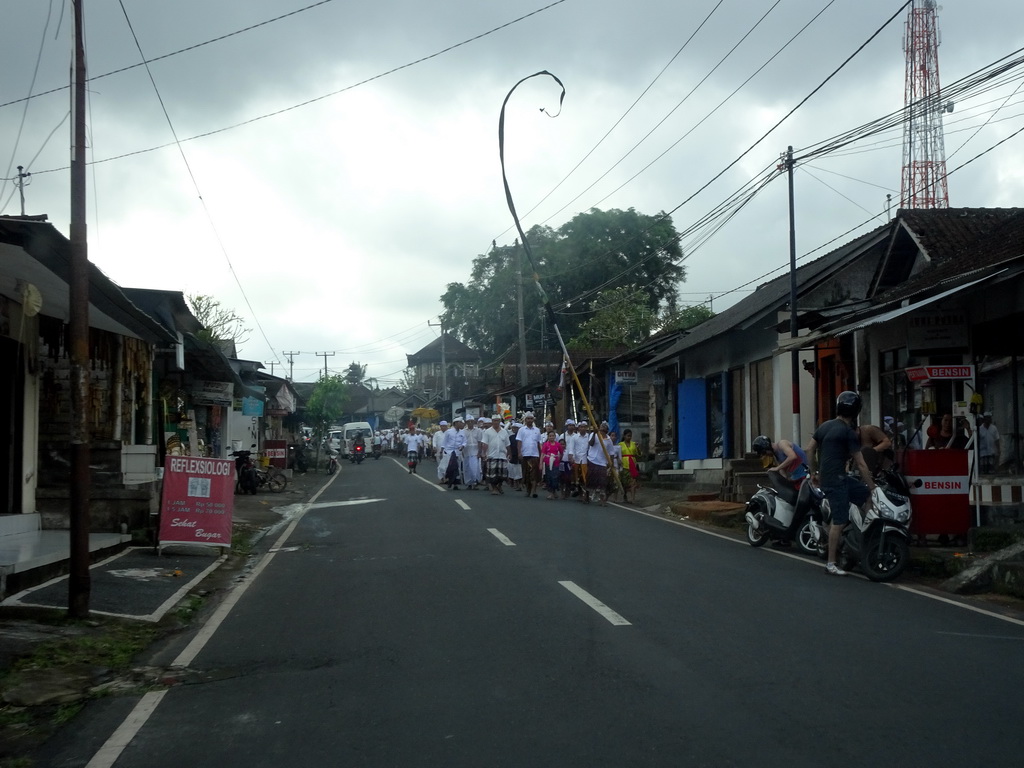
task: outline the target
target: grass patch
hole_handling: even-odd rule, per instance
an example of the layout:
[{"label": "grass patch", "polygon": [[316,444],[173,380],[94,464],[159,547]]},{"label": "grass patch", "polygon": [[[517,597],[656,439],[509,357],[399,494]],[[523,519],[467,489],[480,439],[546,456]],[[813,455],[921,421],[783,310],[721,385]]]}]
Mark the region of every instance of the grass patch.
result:
[{"label": "grass patch", "polygon": [[109,622],[98,626],[69,620],[71,626],[77,623],[87,628],[85,632],[40,643],[28,654],[17,659],[12,666],[12,675],[22,670],[62,667],[80,664],[108,668],[119,671],[127,669],[136,655],[147,647],[158,635],[155,627],[125,622]]},{"label": "grass patch", "polygon": [[182,622],[186,623],[190,621],[201,608],[205,602],[205,598],[197,595],[189,595],[175,610],[176,615]]}]

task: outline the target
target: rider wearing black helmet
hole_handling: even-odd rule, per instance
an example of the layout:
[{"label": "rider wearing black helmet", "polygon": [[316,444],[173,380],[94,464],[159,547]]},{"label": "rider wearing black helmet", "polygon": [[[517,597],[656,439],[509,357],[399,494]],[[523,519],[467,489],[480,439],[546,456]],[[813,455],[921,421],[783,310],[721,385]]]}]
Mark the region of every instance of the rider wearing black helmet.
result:
[{"label": "rider wearing black helmet", "polygon": [[768,467],[768,471],[778,471],[782,477],[795,481],[807,476],[807,456],[801,447],[785,439],[773,443],[770,437],[762,435],[755,438],[752,444],[753,450],[764,460],[771,455],[775,465]]},{"label": "rider wearing black helmet", "polygon": [[[830,506],[832,523],[829,531],[827,573],[842,576],[847,574],[836,563],[841,531],[849,519],[849,502],[861,504],[867,499],[863,488],[847,474],[847,464],[853,459],[870,493],[874,488],[874,483],[860,450],[860,439],[853,429],[862,406],[862,400],[858,392],[844,391],[836,398],[836,418],[821,424],[814,433],[807,450],[812,475],[818,482]],[[820,465],[820,478],[815,470]]]}]

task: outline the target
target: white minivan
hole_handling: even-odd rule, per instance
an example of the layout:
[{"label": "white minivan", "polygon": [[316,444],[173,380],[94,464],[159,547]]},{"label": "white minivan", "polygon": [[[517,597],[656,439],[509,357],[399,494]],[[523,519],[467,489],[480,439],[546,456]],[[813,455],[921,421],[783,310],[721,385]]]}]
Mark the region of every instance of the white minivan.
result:
[{"label": "white minivan", "polygon": [[366,454],[369,455],[372,449],[374,431],[368,422],[350,422],[342,426],[342,455],[347,458],[350,454],[356,436],[361,432],[364,440]]}]

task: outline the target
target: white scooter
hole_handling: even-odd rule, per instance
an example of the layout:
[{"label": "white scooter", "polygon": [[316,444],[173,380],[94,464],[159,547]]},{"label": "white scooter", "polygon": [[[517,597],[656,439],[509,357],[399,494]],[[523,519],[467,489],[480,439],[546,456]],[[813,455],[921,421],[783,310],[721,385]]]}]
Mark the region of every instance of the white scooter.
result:
[{"label": "white scooter", "polygon": [[748,524],[747,537],[751,546],[760,547],[770,540],[784,546],[794,540],[800,550],[808,554],[818,554],[816,531],[820,527],[822,492],[809,482],[803,481],[795,484],[781,477],[779,472],[769,471],[767,475],[773,487],[758,485],[758,490],[747,503],[745,518]]},{"label": "white scooter", "polygon": [[[900,473],[894,469],[887,469],[877,475],[875,489],[865,506],[865,511],[851,503],[850,508],[850,522],[843,528],[840,556],[840,567],[848,569],[858,565],[866,577],[875,582],[889,582],[901,575],[909,563],[910,524],[912,515],[908,485]],[[818,543],[818,554],[826,557],[828,533],[831,517],[828,502],[822,504],[823,516],[814,535]]]}]

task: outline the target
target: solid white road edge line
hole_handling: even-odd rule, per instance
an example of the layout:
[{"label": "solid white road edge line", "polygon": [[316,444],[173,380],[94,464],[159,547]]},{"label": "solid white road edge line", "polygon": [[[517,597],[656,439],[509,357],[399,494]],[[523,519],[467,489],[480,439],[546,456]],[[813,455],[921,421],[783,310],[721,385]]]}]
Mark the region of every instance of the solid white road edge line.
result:
[{"label": "solid white road edge line", "polygon": [[[988,610],[912,587],[904,585],[890,583],[885,585],[889,587],[980,614],[1019,626],[1024,626],[1024,621]],[[698,526],[651,513],[643,510],[627,507],[613,502],[612,506],[661,521],[728,541],[737,544],[749,547],[747,541],[703,529]],[[786,557],[814,567],[824,567],[819,563],[801,556],[781,551],[769,549],[765,550],[771,554]]]},{"label": "solid white road edge line", "polygon": [[631,626],[630,622],[571,581],[559,581],[558,583],[594,610],[612,624],[616,626]]},{"label": "solid white road edge line", "polygon": [[[340,473],[335,473],[298,512],[276,542],[244,580],[231,592],[184,650],[172,663],[172,667],[186,667],[202,649],[219,627],[235,604],[275,556],[308,510]],[[165,689],[161,691],[145,694],[123,722],[87,764],[86,768],[111,768],[125,748],[147,721],[166,693]]]},{"label": "solid white road edge line", "polygon": [[108,768],[113,765],[122,752],[149,718],[167,692],[167,689],[161,691],[146,693],[133,710],[89,762],[85,768]]},{"label": "solid white road edge line", "polygon": [[516,546],[514,542],[513,542],[498,530],[494,528],[488,528],[487,530],[496,538],[502,543],[508,546]]}]

